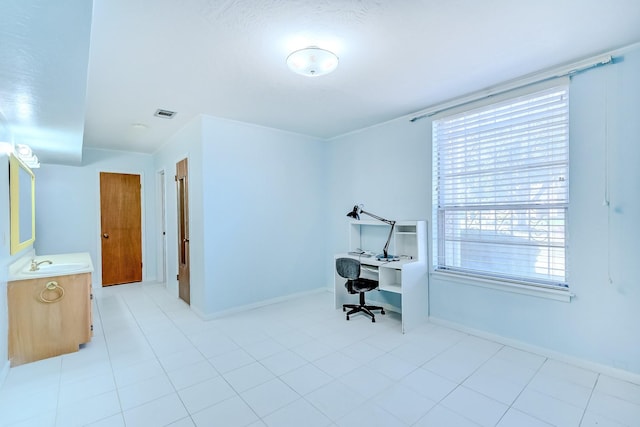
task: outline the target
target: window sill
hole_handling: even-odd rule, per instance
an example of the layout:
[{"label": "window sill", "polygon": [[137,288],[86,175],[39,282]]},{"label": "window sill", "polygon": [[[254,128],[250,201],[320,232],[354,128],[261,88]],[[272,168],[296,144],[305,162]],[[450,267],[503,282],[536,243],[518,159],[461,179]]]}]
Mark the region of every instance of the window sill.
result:
[{"label": "window sill", "polygon": [[430,277],[436,279],[453,282],[466,285],[482,287],[501,291],[521,294],[554,300],[564,302],[570,302],[575,295],[567,289],[554,289],[543,287],[538,287],[534,285],[528,285],[512,282],[480,278],[472,276],[448,272],[436,271],[430,271]]}]

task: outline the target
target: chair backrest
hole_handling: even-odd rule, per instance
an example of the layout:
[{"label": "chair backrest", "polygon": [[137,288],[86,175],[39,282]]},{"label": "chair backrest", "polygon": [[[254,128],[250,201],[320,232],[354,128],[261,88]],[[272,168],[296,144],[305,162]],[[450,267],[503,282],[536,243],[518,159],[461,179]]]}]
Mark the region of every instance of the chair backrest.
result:
[{"label": "chair backrest", "polygon": [[344,278],[351,280],[359,279],[360,275],[360,261],[350,258],[337,258],[336,261],[336,269],[339,275]]}]

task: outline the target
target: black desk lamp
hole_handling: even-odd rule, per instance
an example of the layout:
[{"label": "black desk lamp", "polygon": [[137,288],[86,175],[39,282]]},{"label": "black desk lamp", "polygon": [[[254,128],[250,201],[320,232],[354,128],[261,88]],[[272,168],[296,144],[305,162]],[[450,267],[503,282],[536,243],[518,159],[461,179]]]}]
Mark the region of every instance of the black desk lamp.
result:
[{"label": "black desk lamp", "polygon": [[388,250],[391,238],[392,237],[396,221],[388,220],[363,210],[362,207],[364,205],[355,205],[352,211],[347,214],[347,216],[355,219],[359,220],[360,218],[359,214],[364,214],[387,224],[391,225],[390,232],[385,245],[383,249],[383,254],[377,256],[377,259],[387,261],[395,261],[399,258],[388,254]]}]

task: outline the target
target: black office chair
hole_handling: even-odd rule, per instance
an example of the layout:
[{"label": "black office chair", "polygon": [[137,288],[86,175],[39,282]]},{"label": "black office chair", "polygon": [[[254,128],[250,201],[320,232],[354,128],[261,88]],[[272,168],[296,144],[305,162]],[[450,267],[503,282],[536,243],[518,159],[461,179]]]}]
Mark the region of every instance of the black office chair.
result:
[{"label": "black office chair", "polygon": [[378,306],[366,305],[365,300],[365,292],[378,288],[378,281],[360,277],[361,264],[358,260],[350,258],[338,258],[336,261],[336,269],[339,275],[347,280],[345,287],[350,294],[354,294],[359,293],[359,304],[343,304],[343,311],[350,309],[346,314],[346,320],[349,320],[350,316],[355,313],[362,312],[370,316],[372,321],[375,322],[375,316],[372,310],[381,310],[381,315],[385,314],[383,307]]}]

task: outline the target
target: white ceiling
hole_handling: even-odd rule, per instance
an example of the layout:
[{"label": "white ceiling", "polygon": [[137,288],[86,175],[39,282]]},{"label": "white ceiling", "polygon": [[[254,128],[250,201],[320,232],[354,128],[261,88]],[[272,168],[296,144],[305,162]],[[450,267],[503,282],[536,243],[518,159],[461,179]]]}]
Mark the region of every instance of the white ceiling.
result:
[{"label": "white ceiling", "polygon": [[[401,116],[456,97],[559,64],[571,62],[640,41],[640,0],[625,0],[332,0],[94,0],[92,21],[87,0],[10,0],[16,13],[8,31],[0,31],[0,108],[18,138],[30,133],[59,135],[65,132],[68,121],[84,122],[84,131],[75,134],[66,145],[74,148],[70,154],[55,138],[31,139],[31,145],[43,161],[64,162],[52,152],[60,149],[72,164],[79,156],[81,146],[152,153],[171,135],[200,113],[277,128],[321,138],[329,138]],[[334,51],[341,59],[337,70],[328,76],[308,78],[289,72],[285,60],[291,50],[314,44]],[[10,76],[14,67],[5,60],[21,62],[23,55],[53,66],[68,79],[36,74],[26,83]],[[26,84],[38,103],[30,121],[20,117],[15,99]],[[158,107],[178,112],[171,120],[152,116]],[[44,25],[29,16],[47,8],[46,19],[56,25]],[[5,50],[5,39],[25,46]]]},{"label": "white ceiling", "polygon": [[55,163],[79,163],[81,159],[84,123],[87,73],[91,19],[91,1],[9,0],[1,0],[0,15],[0,125],[8,124],[15,141],[0,141],[30,144],[40,159]]}]

